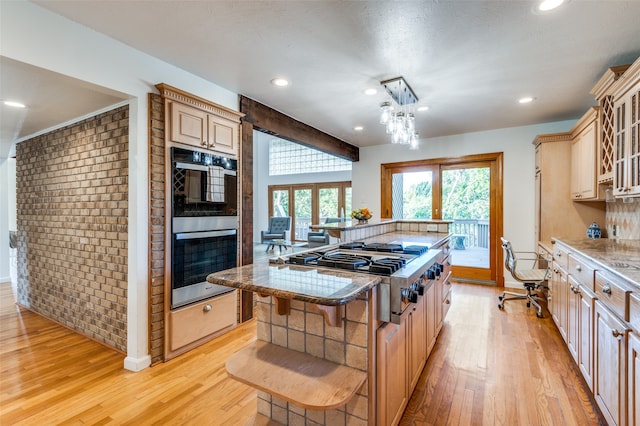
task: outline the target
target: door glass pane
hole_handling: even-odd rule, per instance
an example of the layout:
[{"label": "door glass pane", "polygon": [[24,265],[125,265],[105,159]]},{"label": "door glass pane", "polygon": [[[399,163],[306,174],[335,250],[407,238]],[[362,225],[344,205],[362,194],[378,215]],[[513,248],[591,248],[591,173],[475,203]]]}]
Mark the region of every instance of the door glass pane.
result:
[{"label": "door glass pane", "polygon": [[272,190],[272,199],[273,211],[271,212],[271,216],[282,217],[289,216],[289,190]]},{"label": "door glass pane", "polygon": [[319,188],[319,215],[320,223],[324,223],[326,218],[330,217],[335,218],[339,217],[338,204],[338,200],[339,188]]},{"label": "door glass pane", "polygon": [[397,219],[432,219],[432,171],[422,171],[420,172],[411,172],[392,174],[392,218]]},{"label": "door glass pane", "polygon": [[341,211],[342,217],[349,218],[350,216],[351,211],[353,210],[352,205],[352,188],[350,187],[346,187],[345,190],[345,204],[344,209],[345,210]]},{"label": "door glass pane", "polygon": [[293,239],[298,240],[307,240],[307,236],[311,222],[312,202],[312,193],[311,189],[296,189],[294,192],[294,228],[295,232],[291,235],[294,235]]},{"label": "door glass pane", "polygon": [[452,228],[452,247],[454,251],[452,258],[454,266],[465,266],[483,268],[489,268],[489,241],[490,185],[490,167],[476,168],[450,169],[442,171],[442,218],[446,220],[453,220]]}]

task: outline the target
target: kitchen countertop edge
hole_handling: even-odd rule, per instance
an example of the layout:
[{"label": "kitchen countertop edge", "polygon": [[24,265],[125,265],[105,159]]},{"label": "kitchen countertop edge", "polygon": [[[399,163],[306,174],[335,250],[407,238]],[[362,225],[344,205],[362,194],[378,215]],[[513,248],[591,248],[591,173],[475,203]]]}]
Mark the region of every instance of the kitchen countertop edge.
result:
[{"label": "kitchen countertop edge", "polygon": [[[275,288],[267,284],[259,284],[260,279],[253,278],[254,272],[258,271],[258,275],[268,273],[268,268],[278,269],[285,265],[267,264],[253,264],[214,273],[207,276],[207,282],[242,290],[255,292],[261,295],[266,295],[284,299],[297,300],[327,306],[336,306],[346,304],[356,299],[370,289],[378,285],[382,281],[379,276],[341,271],[328,270],[334,276],[339,276],[345,278],[351,278],[355,281],[351,285],[353,289],[337,297],[314,296],[291,290],[284,290]],[[296,265],[296,268],[302,272],[309,271],[322,270],[322,268],[309,268]],[[239,278],[245,271],[250,271],[252,278]]]},{"label": "kitchen countertop edge", "polygon": [[589,259],[603,269],[619,277],[635,287],[636,290],[640,290],[640,240],[611,239],[607,238],[597,239],[574,239],[552,238],[552,242],[557,242],[565,245],[573,249],[578,254]]}]

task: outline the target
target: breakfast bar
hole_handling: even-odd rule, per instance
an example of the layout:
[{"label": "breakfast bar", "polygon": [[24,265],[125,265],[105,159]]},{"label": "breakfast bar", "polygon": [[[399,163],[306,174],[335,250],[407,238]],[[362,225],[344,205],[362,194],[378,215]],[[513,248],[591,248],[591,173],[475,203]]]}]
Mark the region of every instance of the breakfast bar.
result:
[{"label": "breakfast bar", "polygon": [[226,363],[228,374],[235,379],[258,389],[258,414],[282,424],[288,424],[290,417],[313,418],[319,424],[343,423],[352,418],[366,423],[369,416],[368,399],[372,392],[367,386],[373,364],[370,352],[374,314],[372,301],[375,297],[374,287],[381,281],[378,276],[361,274],[345,271],[322,271],[304,266],[272,264],[249,265],[208,275],[207,281],[256,293],[257,341],[231,356]]}]

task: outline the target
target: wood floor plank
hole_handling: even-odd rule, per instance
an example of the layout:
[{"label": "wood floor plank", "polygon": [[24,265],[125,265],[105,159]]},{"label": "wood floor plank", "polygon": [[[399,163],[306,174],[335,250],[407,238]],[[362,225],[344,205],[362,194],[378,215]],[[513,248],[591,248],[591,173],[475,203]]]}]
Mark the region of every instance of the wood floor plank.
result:
[{"label": "wood floor plank", "polygon": [[[123,355],[85,338],[29,311],[16,308],[9,284],[0,284],[0,425],[40,425],[45,424],[90,425],[237,425],[252,424],[257,405],[255,390],[228,377],[223,364],[230,355],[255,340],[255,324],[250,322],[184,355],[136,373],[123,370]],[[594,406],[593,400],[551,318],[537,319],[534,311],[517,301],[506,303],[504,312],[497,308],[498,288],[456,283],[453,287],[453,303],[440,335],[401,421],[401,425],[597,425],[604,424]]]},{"label": "wood floor plank", "polygon": [[[542,319],[537,318],[534,310],[527,309],[524,302],[516,301],[506,303],[504,311],[497,308],[499,289],[492,287],[457,283],[453,286],[452,305],[437,344],[427,363],[403,418],[400,424],[438,424],[527,425],[555,425],[562,424],[597,425],[603,424],[587,387],[573,363],[560,335],[548,314]],[[464,373],[464,380],[457,380],[451,390],[452,378]],[[473,392],[473,404],[465,398]]]}]

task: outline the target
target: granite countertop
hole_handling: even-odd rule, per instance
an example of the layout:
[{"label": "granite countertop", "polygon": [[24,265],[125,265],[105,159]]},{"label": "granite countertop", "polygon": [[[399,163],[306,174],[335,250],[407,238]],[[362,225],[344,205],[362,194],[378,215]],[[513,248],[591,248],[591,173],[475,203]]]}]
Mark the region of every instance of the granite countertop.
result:
[{"label": "granite countertop", "polygon": [[553,240],[569,246],[579,254],[589,258],[607,270],[629,281],[640,289],[640,240],[610,239],[611,238],[591,239],[564,239],[554,238]]},{"label": "granite countertop", "polygon": [[217,272],[209,275],[206,280],[211,283],[286,299],[293,299],[323,305],[334,306],[348,303],[378,284],[381,280],[379,276],[331,269],[317,269],[313,267],[294,265],[280,265],[259,263]]},{"label": "granite countertop", "polygon": [[422,223],[445,224],[453,223],[453,220],[440,220],[432,219],[416,220],[394,219],[390,219],[370,220],[365,223],[360,223],[358,220],[346,219],[342,222],[336,222],[325,224],[311,224],[309,228],[316,229],[338,230],[343,231],[357,229],[401,222],[406,223]]},{"label": "granite countertop", "polygon": [[431,232],[424,233],[418,232],[412,232],[396,231],[367,238],[362,240],[366,243],[376,242],[383,243],[391,243],[393,242],[403,244],[419,243],[423,244],[427,244],[432,247],[440,245],[445,239],[451,235],[451,233]]}]

